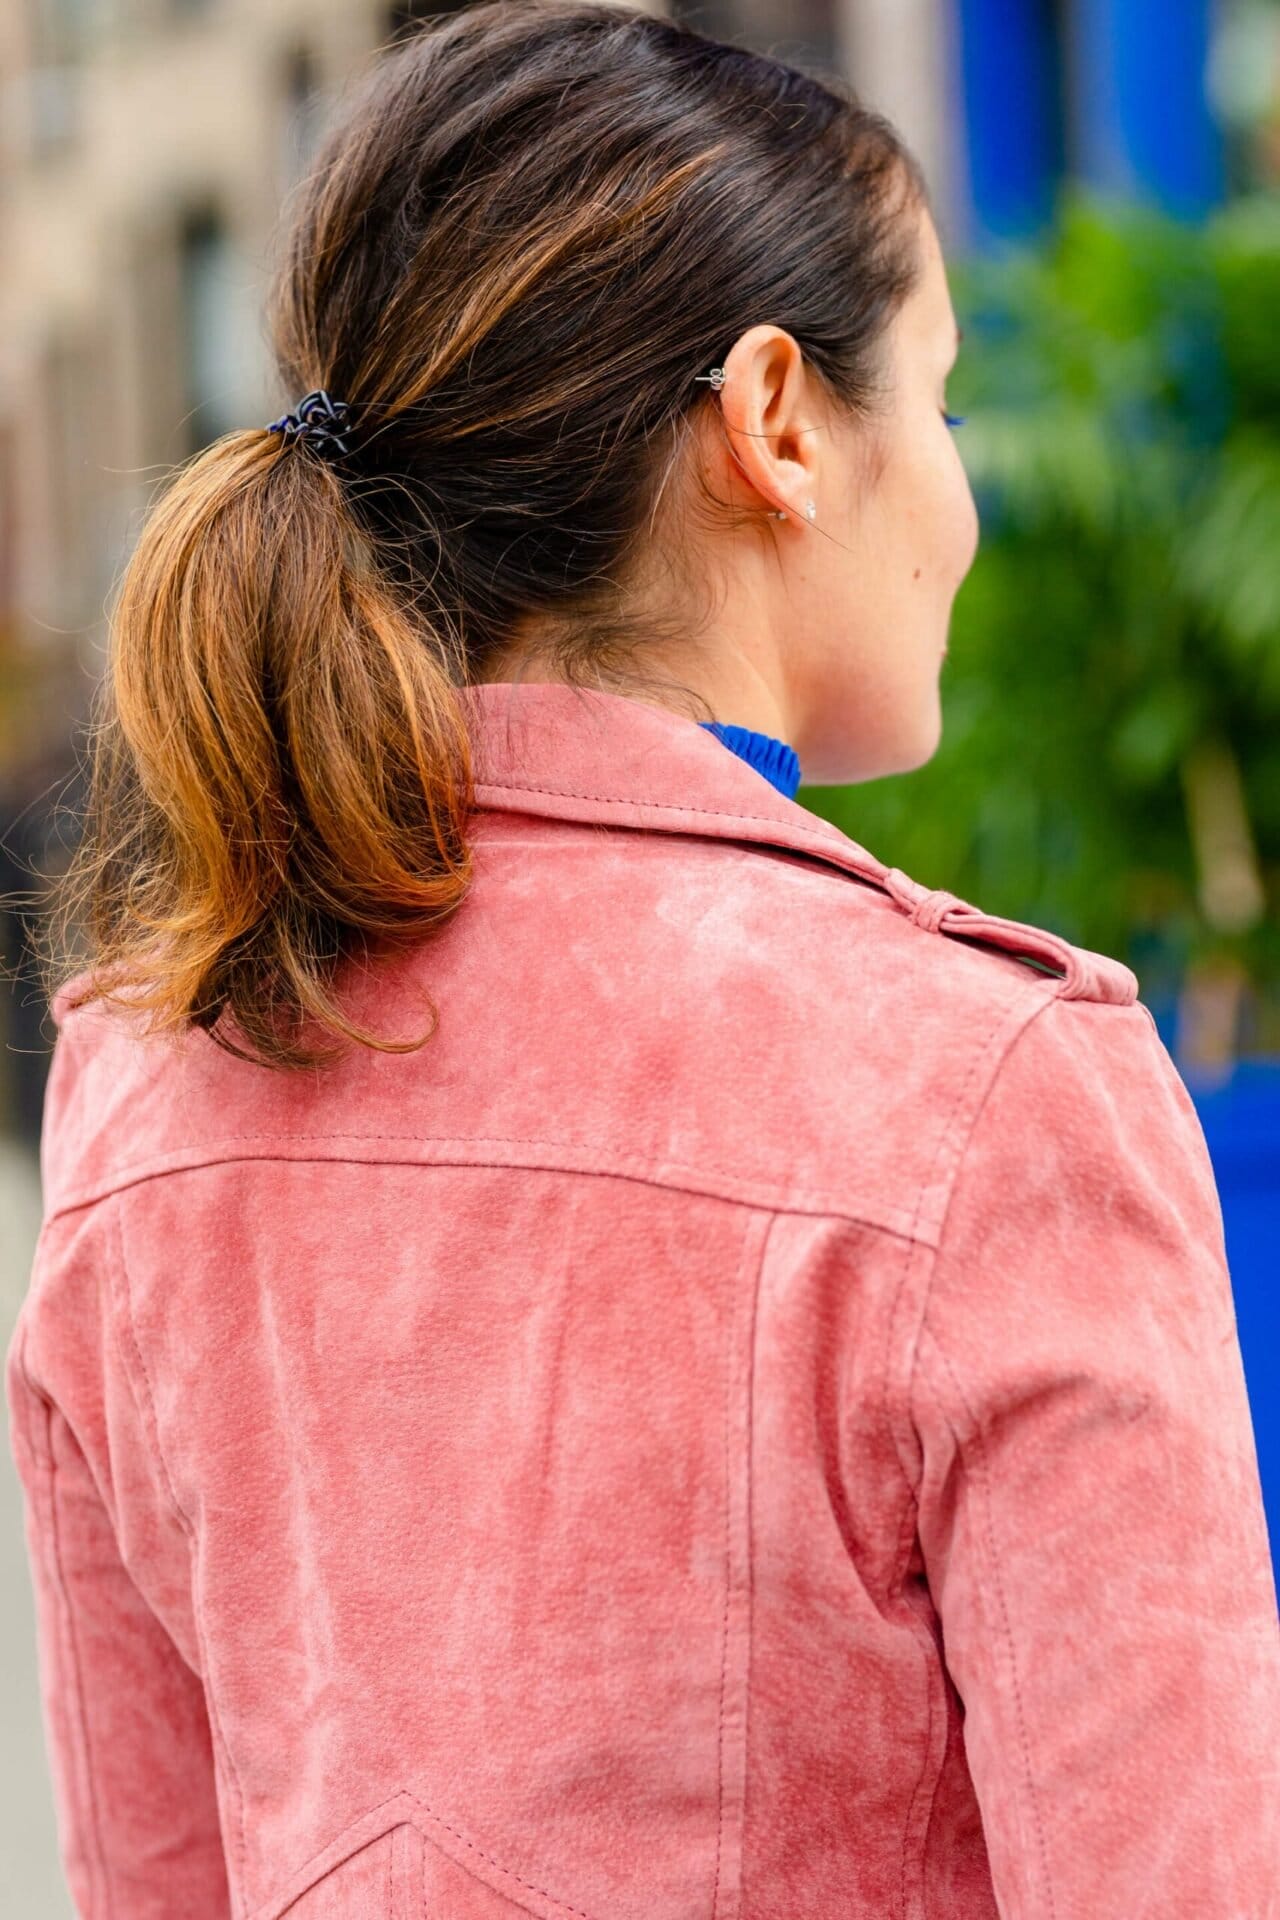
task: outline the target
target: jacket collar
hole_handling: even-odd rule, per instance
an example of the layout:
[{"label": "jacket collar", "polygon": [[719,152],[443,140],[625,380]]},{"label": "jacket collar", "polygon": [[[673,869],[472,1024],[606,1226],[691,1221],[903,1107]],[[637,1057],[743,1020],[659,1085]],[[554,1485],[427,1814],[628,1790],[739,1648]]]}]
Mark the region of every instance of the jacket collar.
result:
[{"label": "jacket collar", "polygon": [[887,893],[914,924],[1008,952],[1059,981],[1057,996],[1131,1003],[1138,997],[1138,977],[1124,962],[1072,943],[1052,930],[987,913],[944,889],[929,889],[785,795],[695,720],[630,696],[554,682],[504,681],[469,684],[460,689],[467,707],[477,807],[483,809],[754,843],[811,856]]},{"label": "jacket collar", "polygon": [[874,884],[884,885],[889,869],[869,851],[786,795],[695,720],[628,695],[552,682],[504,681],[472,684],[460,689],[468,705],[477,803],[481,808],[753,842],[810,854]]}]

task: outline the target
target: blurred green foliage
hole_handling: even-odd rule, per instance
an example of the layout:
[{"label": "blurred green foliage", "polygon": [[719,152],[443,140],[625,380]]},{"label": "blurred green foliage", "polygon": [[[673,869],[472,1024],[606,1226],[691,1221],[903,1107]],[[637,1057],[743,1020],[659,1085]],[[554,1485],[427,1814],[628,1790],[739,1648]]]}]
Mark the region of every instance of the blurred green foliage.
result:
[{"label": "blurred green foliage", "polygon": [[802,788],[800,799],[892,864],[993,912],[1037,922],[1135,966],[1143,994],[1173,989],[1190,966],[1228,958],[1262,994],[1280,986],[1280,198],[1273,195],[1237,200],[1199,228],[1149,210],[1100,204],[1071,187],[1046,245],[951,265],[951,296],[966,337],[947,392],[983,526],[979,555],[956,600],[942,681],[943,741],[925,768],[860,786]]}]

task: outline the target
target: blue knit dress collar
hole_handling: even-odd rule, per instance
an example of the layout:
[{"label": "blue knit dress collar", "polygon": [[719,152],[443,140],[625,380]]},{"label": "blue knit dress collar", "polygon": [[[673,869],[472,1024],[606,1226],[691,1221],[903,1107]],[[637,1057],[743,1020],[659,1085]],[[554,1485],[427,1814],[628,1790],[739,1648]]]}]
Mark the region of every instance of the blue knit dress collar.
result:
[{"label": "blue knit dress collar", "polygon": [[801,769],[797,754],[790,745],[766,733],[730,723],[706,721],[697,723],[715,735],[724,745],[756,769],[789,799],[793,799],[801,781]]}]

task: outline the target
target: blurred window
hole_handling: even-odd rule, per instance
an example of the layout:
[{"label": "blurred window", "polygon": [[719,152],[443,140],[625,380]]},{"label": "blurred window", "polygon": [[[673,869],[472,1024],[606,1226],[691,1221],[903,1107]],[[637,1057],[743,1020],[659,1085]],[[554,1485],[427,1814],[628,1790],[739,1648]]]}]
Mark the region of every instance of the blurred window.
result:
[{"label": "blurred window", "polygon": [[182,221],[179,239],[180,335],[185,396],[184,431],[188,452],[195,452],[237,424],[237,399],[243,383],[243,370],[236,365],[241,315],[235,271],[235,257],[226,223],[217,209],[207,207],[191,211]]},{"label": "blurred window", "polygon": [[37,381],[42,487],[34,484],[26,504],[28,537],[35,559],[31,603],[39,619],[54,627],[74,628],[90,616],[101,581],[102,556],[97,539],[98,449],[103,401],[101,342],[78,327],[51,324],[40,349]]},{"label": "blurred window", "polygon": [[17,575],[17,555],[15,502],[19,482],[16,431],[6,422],[0,419],[0,657],[4,654],[16,635]]},{"label": "blurred window", "polygon": [[26,79],[31,146],[36,153],[43,154],[59,150],[74,139],[79,127],[81,72],[100,9],[100,0],[28,0],[31,60]]},{"label": "blurred window", "polygon": [[101,0],[31,0],[32,42],[35,49],[37,62],[58,64],[81,59],[85,52],[91,31],[101,12]]},{"label": "blurred window", "polygon": [[730,41],[805,67],[838,72],[839,56],[837,26],[838,0],[673,0],[671,11],[674,17],[711,37]]},{"label": "blurred window", "polygon": [[280,183],[282,192],[287,192],[304,174],[315,151],[323,119],[324,101],[320,86],[320,74],[315,54],[309,46],[299,44],[287,57],[284,82],[284,119],[280,160]]},{"label": "blurred window", "polygon": [[429,18],[464,10],[462,4],[450,4],[450,0],[391,0],[384,12],[385,38],[393,41],[402,39]]}]

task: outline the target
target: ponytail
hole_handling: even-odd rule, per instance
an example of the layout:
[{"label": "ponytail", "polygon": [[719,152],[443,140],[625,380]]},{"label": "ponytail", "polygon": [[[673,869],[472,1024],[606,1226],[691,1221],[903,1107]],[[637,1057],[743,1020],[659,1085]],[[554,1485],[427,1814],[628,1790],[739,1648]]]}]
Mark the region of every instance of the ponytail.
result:
[{"label": "ponytail", "polygon": [[[89,984],[65,1004],[101,999],[151,1015],[148,1032],[176,1034],[198,1025],[230,1053],[276,1067],[322,1065],[341,1049],[308,1049],[299,1038],[306,1017],[382,1051],[414,1051],[435,1028],[408,1042],[382,1039],[349,1022],[332,994],[337,970],[357,946],[404,944],[452,915],[471,878],[464,828],[473,790],[469,742],[459,698],[421,621],[380,573],[368,540],[350,515],[341,478],[311,451],[258,428],[222,437],[182,470],[151,515],[120,584],[96,723],[88,812],[90,826],[63,881],[63,914],[82,918],[97,961]],[[237,1043],[225,1014],[256,1051]]]}]

